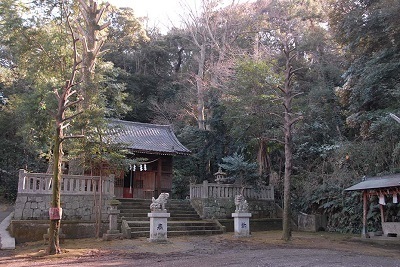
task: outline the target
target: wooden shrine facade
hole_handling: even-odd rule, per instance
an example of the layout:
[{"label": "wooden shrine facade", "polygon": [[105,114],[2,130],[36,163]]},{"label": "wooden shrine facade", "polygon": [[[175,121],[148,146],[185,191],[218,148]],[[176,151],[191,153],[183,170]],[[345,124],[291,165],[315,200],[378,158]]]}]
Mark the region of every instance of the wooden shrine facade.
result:
[{"label": "wooden shrine facade", "polygon": [[125,171],[122,171],[115,174],[115,185],[114,189],[116,198],[141,198],[150,199],[158,196],[161,192],[166,192],[170,193],[172,188],[173,168],[173,157],[177,155],[189,155],[191,152],[179,142],[169,125],[159,125],[118,120],[111,120],[109,129],[113,142],[122,144],[129,152],[128,157],[142,159],[138,164],[127,167]]}]

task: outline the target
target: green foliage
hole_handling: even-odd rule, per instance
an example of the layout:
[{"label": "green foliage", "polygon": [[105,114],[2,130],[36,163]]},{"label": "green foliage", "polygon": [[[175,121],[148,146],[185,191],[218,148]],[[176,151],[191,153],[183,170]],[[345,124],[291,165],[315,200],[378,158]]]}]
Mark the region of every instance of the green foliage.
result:
[{"label": "green foliage", "polygon": [[251,162],[246,161],[243,154],[234,153],[232,156],[228,156],[221,159],[223,163],[218,164],[221,168],[227,171],[228,177],[233,179],[234,182],[243,186],[250,185],[254,185],[257,178],[259,178],[257,171],[258,166],[257,163]]},{"label": "green foliage", "polygon": [[179,140],[192,152],[191,157],[178,158],[175,162],[176,169],[180,171],[181,174],[187,177],[192,177],[199,182],[206,180],[213,181],[214,179],[213,173],[214,173],[218,170],[217,162],[221,159],[222,151],[221,151],[225,146],[219,142],[223,141],[219,132],[199,130],[197,127],[185,126],[178,135]]},{"label": "green foliage", "polygon": [[29,142],[30,139],[24,138],[23,134],[20,130],[20,125],[24,125],[25,119],[14,106],[17,101],[16,97],[12,97],[7,105],[1,108],[0,109],[0,195],[10,200],[15,200],[17,192],[18,182],[18,170],[24,168],[38,171],[42,171],[46,170],[45,162],[39,156],[42,148],[35,142]]},{"label": "green foliage", "polygon": [[273,100],[277,100],[276,87],[281,81],[281,77],[273,72],[273,66],[265,61],[257,61],[249,59],[245,59],[237,63],[235,80],[232,82],[232,86],[226,93],[223,102],[226,108],[226,112],[224,115],[224,120],[228,127],[231,136],[237,140],[247,143],[254,138],[266,137],[271,139],[281,135],[277,118],[273,114],[279,112],[279,107]]},{"label": "green foliage", "polygon": [[190,194],[189,190],[190,188],[190,181],[187,176],[183,175],[182,174],[179,170],[175,170],[174,173],[172,184],[172,194],[171,198],[174,199],[186,199]]},{"label": "green foliage", "polygon": [[385,118],[389,110],[396,110],[399,103],[399,97],[398,93],[400,77],[398,72],[400,52],[398,44],[400,40],[400,28],[397,14],[400,10],[400,2],[391,0],[367,1],[356,2],[343,0],[335,2],[330,14],[333,32],[340,43],[348,49],[343,51],[350,55],[348,68],[344,75],[346,82],[342,87],[338,89],[338,94],[341,98],[347,118],[348,126],[354,129],[354,134],[363,138],[371,138],[371,125]]}]

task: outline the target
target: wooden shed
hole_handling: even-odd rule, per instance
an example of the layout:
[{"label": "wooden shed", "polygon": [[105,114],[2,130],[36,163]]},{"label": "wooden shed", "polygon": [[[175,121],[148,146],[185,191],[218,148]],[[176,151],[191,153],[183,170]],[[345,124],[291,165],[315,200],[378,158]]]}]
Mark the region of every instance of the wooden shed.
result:
[{"label": "wooden shed", "polygon": [[399,202],[398,197],[400,193],[400,174],[395,174],[391,175],[376,177],[364,177],[362,181],[344,190],[347,191],[361,191],[363,199],[363,222],[362,237],[368,237],[367,230],[368,201],[372,196],[376,196],[378,198],[381,216],[382,229],[385,236],[395,236],[400,237],[400,220],[399,216],[395,216],[389,220],[385,221],[385,207],[389,200],[390,201],[395,204],[399,207]]},{"label": "wooden shed", "polygon": [[119,120],[111,120],[109,133],[114,142],[122,144],[129,152],[128,157],[137,158],[146,158],[140,165],[129,166],[128,170],[121,175],[116,175],[115,184],[115,196],[118,198],[146,198],[156,197],[163,192],[171,192],[173,172],[173,157],[177,155],[189,155],[191,152],[179,142],[170,125],[160,125]]}]

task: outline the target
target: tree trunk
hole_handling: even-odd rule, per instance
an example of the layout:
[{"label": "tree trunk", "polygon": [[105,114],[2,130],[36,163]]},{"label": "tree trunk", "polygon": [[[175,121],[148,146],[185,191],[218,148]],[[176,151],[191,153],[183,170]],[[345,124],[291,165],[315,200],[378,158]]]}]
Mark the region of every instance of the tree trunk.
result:
[{"label": "tree trunk", "polygon": [[258,173],[260,177],[265,178],[264,182],[265,181],[268,185],[269,183],[269,176],[271,172],[270,166],[270,162],[268,153],[267,148],[267,140],[261,137],[259,139],[258,148],[257,159],[259,170],[258,168]]},{"label": "tree trunk", "polygon": [[62,174],[61,166],[63,153],[62,146],[62,130],[61,126],[57,121],[56,133],[54,137],[54,162],[53,169],[52,192],[52,199],[50,213],[49,243],[48,250],[48,254],[52,255],[61,253],[61,250],[59,242],[59,234],[61,222],[61,218],[55,219],[53,214],[51,216],[52,210],[58,211],[61,207],[60,194]]},{"label": "tree trunk", "polygon": [[[284,183],[284,197],[283,220],[283,232],[282,239],[286,241],[290,240],[291,236],[291,200],[290,193],[291,183],[292,161],[292,142],[291,127],[285,127],[284,133],[285,137],[285,160]],[[286,119],[287,116],[285,114],[285,124],[287,124]]]},{"label": "tree trunk", "polygon": [[[73,55],[74,63],[72,68],[70,80],[67,80],[65,86],[62,90],[62,94],[55,90],[58,101],[58,107],[57,111],[54,115],[56,125],[55,130],[54,143],[52,191],[52,201],[49,213],[50,217],[48,254],[59,254],[61,251],[59,240],[59,235],[62,213],[60,196],[62,173],[61,167],[63,156],[62,142],[68,138],[80,138],[84,136],[80,135],[64,137],[63,133],[63,129],[69,126],[68,121],[79,115],[82,111],[78,112],[66,118],[65,111],[85,100],[80,96],[73,102],[69,98],[74,95],[77,91],[70,91],[75,84],[75,77],[78,69],[82,69],[82,81],[87,85],[93,74],[96,57],[104,41],[97,33],[109,26],[109,22],[101,26],[98,24],[102,15],[108,4],[99,9],[96,1],[90,0],[88,6],[85,0],[79,0],[81,13],[83,14],[85,26],[84,30],[80,24],[76,25],[81,34],[81,38],[77,38],[69,19],[69,14],[67,14],[67,24],[71,32],[73,48]],[[83,48],[83,55],[82,62],[78,59],[77,42],[82,42]],[[88,85],[81,93],[88,95]],[[89,103],[89,99],[86,99],[85,107]],[[82,68],[78,67],[83,64]]]},{"label": "tree trunk", "polygon": [[201,46],[200,53],[200,57],[198,65],[199,68],[198,73],[196,78],[197,94],[197,117],[198,125],[199,129],[204,130],[206,129],[205,124],[205,117],[204,96],[204,80],[203,82],[204,76],[205,60],[206,52],[205,45],[204,42]]},{"label": "tree trunk", "polygon": [[289,241],[291,237],[291,198],[290,194],[291,190],[291,184],[292,162],[293,155],[292,146],[292,126],[295,121],[292,117],[292,105],[293,93],[291,81],[293,77],[294,73],[292,70],[291,61],[292,58],[291,53],[295,50],[290,47],[287,39],[284,43],[283,53],[284,52],[286,64],[285,69],[285,80],[284,87],[282,90],[283,95],[284,113],[284,132],[285,154],[285,161],[284,184],[284,198],[283,221],[283,231],[282,240]]}]

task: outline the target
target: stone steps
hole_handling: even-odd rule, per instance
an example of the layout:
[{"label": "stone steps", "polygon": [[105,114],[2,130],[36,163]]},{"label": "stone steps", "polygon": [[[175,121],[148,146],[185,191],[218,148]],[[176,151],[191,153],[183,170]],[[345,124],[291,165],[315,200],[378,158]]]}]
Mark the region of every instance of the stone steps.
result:
[{"label": "stone steps", "polygon": [[[219,224],[214,221],[206,220],[201,219],[188,200],[168,200],[166,207],[168,213],[170,213],[170,218],[168,218],[168,229],[167,236],[192,235],[198,235],[221,234],[223,231]],[[150,208],[151,200],[120,199],[121,203],[118,208],[120,211],[120,221],[124,220],[126,225],[130,228],[131,238],[149,236],[150,232],[150,218],[148,218],[148,213],[150,213]]]}]

